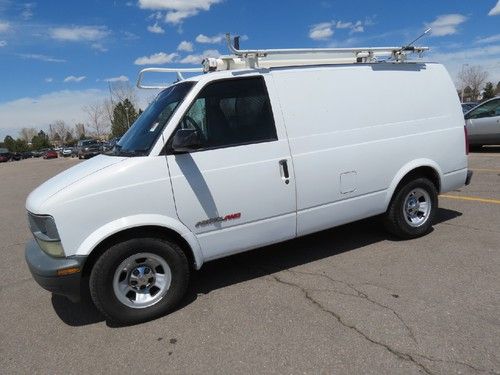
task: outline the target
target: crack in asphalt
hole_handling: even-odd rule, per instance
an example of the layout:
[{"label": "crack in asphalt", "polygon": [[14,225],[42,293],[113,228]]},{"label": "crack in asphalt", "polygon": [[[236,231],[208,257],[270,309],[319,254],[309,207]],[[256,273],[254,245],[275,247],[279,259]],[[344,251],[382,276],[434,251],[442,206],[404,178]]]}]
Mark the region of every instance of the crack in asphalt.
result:
[{"label": "crack in asphalt", "polygon": [[[415,355],[431,362],[437,362],[464,366],[477,372],[488,372],[490,371],[483,368],[479,368],[465,362],[457,361],[446,360],[420,354],[415,354]],[[494,371],[495,370],[491,370],[490,373],[496,374],[500,374],[499,373]]]},{"label": "crack in asphalt", "polygon": [[[424,364],[415,357],[434,363],[436,362],[463,366],[477,372],[487,372],[499,374],[493,370],[490,371],[483,368],[480,368],[465,362],[440,359],[434,357],[416,353],[414,354],[406,353],[398,350],[385,343],[373,339],[354,325],[349,324],[337,313],[327,308],[313,297],[309,292],[324,291],[323,289],[307,289],[298,284],[281,279],[277,274],[268,274],[272,279],[281,284],[293,287],[301,291],[307,300],[322,311],[332,316],[343,326],[354,331],[368,341],[385,349],[399,359],[410,362],[428,374],[434,373]],[[287,270],[288,272],[292,273],[324,277],[334,282],[342,283],[356,292],[357,294],[346,293],[333,290],[336,293],[357,297],[368,300],[376,305],[387,309],[393,312],[407,329],[411,333],[413,341],[417,343],[412,330],[394,310],[389,307],[371,299],[364,292],[360,291],[351,284],[345,281],[333,279],[327,275],[308,272]],[[327,291],[333,291],[328,289]]]},{"label": "crack in asphalt", "polygon": [[270,276],[278,283],[290,286],[300,290],[304,294],[305,298],[322,311],[332,316],[343,326],[354,331],[368,341],[378,346],[383,348],[400,359],[406,361],[413,363],[414,365],[418,367],[426,373],[431,375],[434,373],[423,364],[419,362],[410,354],[401,352],[384,343],[377,341],[366,334],[354,325],[351,325],[344,321],[340,315],[333,311],[328,309],[312,297],[308,291],[308,290],[297,284],[280,279],[277,275],[271,274]]},{"label": "crack in asphalt", "polygon": [[327,279],[335,283],[339,283],[345,285],[357,294],[343,293],[336,290],[331,290],[335,293],[341,294],[345,294],[366,300],[373,304],[382,308],[390,311],[400,322],[405,328],[409,336],[414,343],[418,345],[417,340],[413,331],[410,327],[404,320],[400,314],[390,307],[372,299],[364,292],[358,289],[352,284],[342,280],[338,280],[331,277],[325,274],[314,273],[301,271],[295,271],[289,270],[289,272],[294,273],[307,275],[314,276],[319,276]]}]

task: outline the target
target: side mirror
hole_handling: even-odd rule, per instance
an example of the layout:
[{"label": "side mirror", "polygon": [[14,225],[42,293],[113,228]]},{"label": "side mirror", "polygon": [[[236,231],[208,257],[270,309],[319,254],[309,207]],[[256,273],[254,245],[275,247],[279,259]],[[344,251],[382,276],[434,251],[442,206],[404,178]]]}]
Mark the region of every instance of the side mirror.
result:
[{"label": "side mirror", "polygon": [[172,142],[172,150],[176,153],[184,153],[189,152],[198,148],[202,146],[201,140],[197,130],[193,129],[178,129],[174,135]]}]

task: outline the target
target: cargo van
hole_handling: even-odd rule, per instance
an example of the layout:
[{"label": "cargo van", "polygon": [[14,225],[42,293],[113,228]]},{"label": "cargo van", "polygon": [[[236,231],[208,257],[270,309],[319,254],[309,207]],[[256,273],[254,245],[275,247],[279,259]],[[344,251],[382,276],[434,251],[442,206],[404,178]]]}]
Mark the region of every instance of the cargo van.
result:
[{"label": "cargo van", "polygon": [[[134,323],[158,317],[172,310],[185,294],[192,273],[208,261],[301,236],[372,216],[381,215],[388,231],[405,240],[429,233],[438,207],[438,194],[459,188],[470,181],[463,114],[453,83],[444,67],[436,63],[411,62],[406,58],[409,48],[320,50],[241,50],[231,47],[234,54],[204,61],[204,72],[184,79],[182,69],[177,70],[179,81],[164,88],[118,143],[111,153],[94,157],[63,172],[41,185],[28,196],[26,205],[30,227],[35,239],[26,245],[26,259],[35,280],[47,290],[79,300],[82,290],[89,288],[92,301],[107,318],[124,323]],[[140,72],[168,72],[172,69],[150,69]],[[384,52],[390,55],[384,61],[380,57]]]}]

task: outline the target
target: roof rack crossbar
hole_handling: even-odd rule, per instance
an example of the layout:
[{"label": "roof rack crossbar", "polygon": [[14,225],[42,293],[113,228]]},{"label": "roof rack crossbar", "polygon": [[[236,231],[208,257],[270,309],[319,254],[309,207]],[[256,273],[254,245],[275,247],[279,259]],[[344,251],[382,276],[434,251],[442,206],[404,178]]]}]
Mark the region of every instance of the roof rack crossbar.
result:
[{"label": "roof rack crossbar", "polygon": [[164,89],[170,85],[145,85],[142,83],[144,74],[152,72],[155,73],[176,73],[178,81],[184,80],[182,73],[203,73],[203,68],[145,68],[140,71],[138,77],[137,83],[137,87],[143,89]]},{"label": "roof rack crossbar", "polygon": [[231,35],[227,32],[226,36],[226,40],[228,48],[233,54],[241,58],[252,58],[267,57],[271,55],[289,55],[338,53],[352,53],[356,59],[360,55],[358,54],[367,55],[372,57],[376,54],[390,54],[392,58],[400,62],[404,60],[404,52],[412,52],[421,54],[429,49],[428,47],[416,47],[412,46],[394,47],[367,47],[345,48],[307,48],[285,49],[266,49],[244,50],[237,49],[232,43]]}]

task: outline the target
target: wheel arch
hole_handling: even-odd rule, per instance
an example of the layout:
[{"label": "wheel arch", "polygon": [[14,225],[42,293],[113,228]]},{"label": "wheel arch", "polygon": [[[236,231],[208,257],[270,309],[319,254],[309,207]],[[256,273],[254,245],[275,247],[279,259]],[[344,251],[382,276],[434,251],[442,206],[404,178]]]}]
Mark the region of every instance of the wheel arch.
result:
[{"label": "wheel arch", "polygon": [[443,178],[442,172],[437,163],[430,160],[422,159],[424,160],[417,160],[409,163],[399,170],[391,183],[386,197],[385,208],[387,209],[395,193],[403,184],[412,179],[420,177],[426,177],[435,185],[438,192],[439,193],[441,189]]},{"label": "wheel arch", "polygon": [[135,217],[136,218],[121,219],[108,224],[91,234],[82,244],[75,255],[88,255],[83,271],[84,276],[88,274],[99,257],[113,244],[128,237],[134,237],[147,235],[162,238],[173,240],[180,246],[187,256],[191,266],[195,269],[199,269],[202,265],[204,260],[199,243],[193,233],[191,232],[179,222],[174,222],[169,225],[165,220],[161,221],[147,220]]}]

